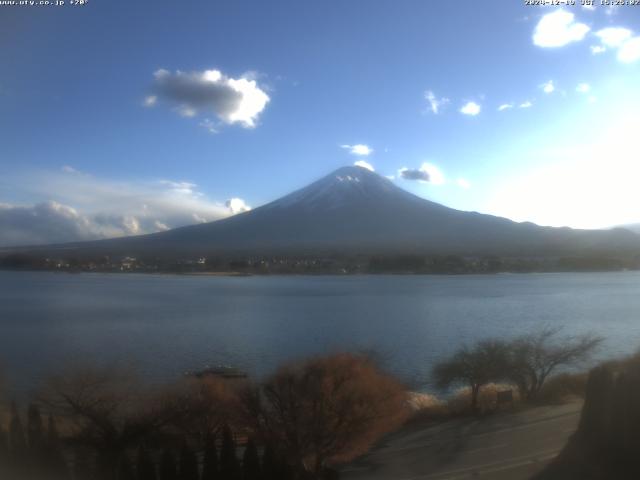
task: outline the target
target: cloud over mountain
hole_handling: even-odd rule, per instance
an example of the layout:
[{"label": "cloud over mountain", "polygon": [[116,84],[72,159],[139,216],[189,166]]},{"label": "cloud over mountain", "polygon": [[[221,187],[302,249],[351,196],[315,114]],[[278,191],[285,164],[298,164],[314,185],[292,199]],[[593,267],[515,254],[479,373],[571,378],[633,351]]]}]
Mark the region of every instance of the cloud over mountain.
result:
[{"label": "cloud over mountain", "polygon": [[244,200],[240,198],[235,197],[230,199],[225,202],[225,206],[229,209],[231,214],[235,214],[244,212],[252,210],[250,206],[246,204]]},{"label": "cloud over mountain", "polygon": [[354,162],[354,166],[356,166],[367,169],[368,170],[373,172],[376,170],[375,169],[372,164],[366,161],[362,160],[358,160]]},{"label": "cloud over mountain", "polygon": [[425,183],[430,183],[434,185],[441,185],[445,183],[445,179],[444,175],[440,169],[434,165],[425,162],[418,168],[411,168],[403,167],[398,172],[399,177],[406,180],[413,180]]},{"label": "cloud over mountain", "polygon": [[70,167],[66,167],[60,172],[41,172],[12,179],[24,191],[29,191],[36,199],[33,204],[0,203],[0,246],[35,244],[99,239],[158,232],[181,226],[212,221],[251,209],[242,199],[235,197],[223,202],[210,201],[193,182],[161,180],[142,182],[118,182],[83,174]]},{"label": "cloud over mountain", "polygon": [[373,149],[365,144],[356,144],[352,145],[348,144],[344,144],[339,146],[346,150],[351,154],[357,156],[368,156],[373,153]]}]

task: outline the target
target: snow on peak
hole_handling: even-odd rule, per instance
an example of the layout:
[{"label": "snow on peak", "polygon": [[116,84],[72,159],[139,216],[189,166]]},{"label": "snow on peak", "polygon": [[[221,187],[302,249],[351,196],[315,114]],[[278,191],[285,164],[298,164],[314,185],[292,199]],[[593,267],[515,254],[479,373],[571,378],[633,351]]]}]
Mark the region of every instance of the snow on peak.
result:
[{"label": "snow on peak", "polygon": [[345,182],[343,181],[351,182],[351,181],[355,182],[359,182],[361,181],[359,177],[354,177],[350,175],[344,176],[336,175],[335,179],[336,178],[339,182]]},{"label": "snow on peak", "polygon": [[355,202],[366,203],[385,195],[397,188],[387,179],[365,168],[358,166],[347,166],[339,169],[306,187],[291,194],[271,204],[272,207],[291,207],[295,205],[308,211],[331,210],[347,206]]}]

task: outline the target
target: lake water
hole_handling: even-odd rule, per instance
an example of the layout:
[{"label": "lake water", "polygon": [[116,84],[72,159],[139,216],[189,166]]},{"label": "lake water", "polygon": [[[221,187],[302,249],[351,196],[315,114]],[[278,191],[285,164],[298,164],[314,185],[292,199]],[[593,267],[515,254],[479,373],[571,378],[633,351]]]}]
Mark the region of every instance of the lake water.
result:
[{"label": "lake water", "polygon": [[134,364],[140,373],[153,381],[178,378],[184,371],[219,364],[239,366],[258,376],[267,374],[283,361],[328,351],[347,350],[374,350],[382,355],[389,369],[416,387],[428,386],[428,373],[432,364],[465,343],[488,337],[512,337],[544,325],[562,325],[567,335],[591,331],[607,337],[599,355],[602,359],[633,352],[640,347],[640,273],[538,274],[478,276],[348,276],[216,277],[121,274],[87,274],[0,272],[0,363],[16,391],[25,391],[49,374],[74,365],[97,363]]}]

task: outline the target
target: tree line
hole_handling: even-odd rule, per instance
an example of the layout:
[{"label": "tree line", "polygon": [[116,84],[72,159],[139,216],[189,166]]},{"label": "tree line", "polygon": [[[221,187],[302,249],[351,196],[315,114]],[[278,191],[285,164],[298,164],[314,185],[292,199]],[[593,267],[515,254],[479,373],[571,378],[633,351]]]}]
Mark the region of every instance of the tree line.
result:
[{"label": "tree line", "polygon": [[[130,372],[95,368],[69,372],[51,379],[41,389],[24,419],[16,403],[11,406],[8,422],[0,422],[0,478],[27,480],[259,480],[337,479],[338,474],[334,467],[339,462],[348,460],[365,451],[373,441],[402,423],[406,409],[405,390],[398,382],[378,369],[368,357],[360,355],[336,354],[287,365],[262,382],[230,381],[215,377],[190,378],[173,385],[157,387],[146,386]],[[44,422],[41,411],[47,411]]]}]

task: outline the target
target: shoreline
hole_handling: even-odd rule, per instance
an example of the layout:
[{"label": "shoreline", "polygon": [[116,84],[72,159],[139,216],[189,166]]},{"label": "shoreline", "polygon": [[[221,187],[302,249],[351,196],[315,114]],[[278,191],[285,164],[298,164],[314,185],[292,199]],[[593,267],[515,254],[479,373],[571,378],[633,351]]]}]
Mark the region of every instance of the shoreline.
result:
[{"label": "shoreline", "polygon": [[18,269],[0,268],[0,272],[6,272],[19,273],[23,272],[36,273],[83,274],[145,275],[193,276],[198,277],[283,277],[287,276],[294,277],[348,277],[371,276],[432,276],[444,277],[518,275],[579,274],[614,273],[625,273],[640,272],[640,269],[582,270],[556,270],[522,271],[478,272],[357,272],[268,272],[214,271],[197,271],[187,272],[131,270],[127,271],[109,270],[77,270],[55,269]]}]

